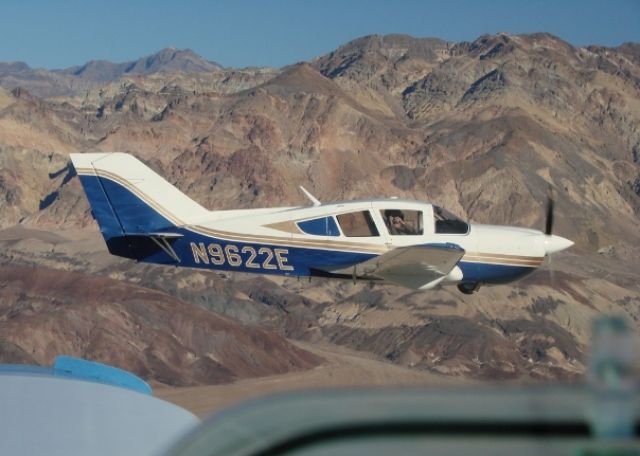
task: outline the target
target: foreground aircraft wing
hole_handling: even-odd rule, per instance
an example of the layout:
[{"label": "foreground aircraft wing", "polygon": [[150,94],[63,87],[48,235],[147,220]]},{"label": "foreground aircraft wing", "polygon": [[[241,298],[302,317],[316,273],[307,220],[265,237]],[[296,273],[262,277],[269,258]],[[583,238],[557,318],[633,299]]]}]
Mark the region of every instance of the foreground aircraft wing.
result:
[{"label": "foreground aircraft wing", "polygon": [[198,418],[185,409],[154,397],[148,384],[136,375],[111,366],[72,357],[58,356],[52,367],[0,364],[0,454],[15,456],[48,455],[83,456],[102,456],[123,455],[150,456],[162,454],[179,438],[199,424]]},{"label": "foreground aircraft wing", "polygon": [[455,244],[430,244],[416,245],[396,248],[382,255],[366,261],[344,267],[332,268],[323,268],[328,272],[342,274],[349,274],[356,277],[375,278],[386,280],[412,289],[429,288],[441,281],[457,264],[465,252],[462,248]]}]

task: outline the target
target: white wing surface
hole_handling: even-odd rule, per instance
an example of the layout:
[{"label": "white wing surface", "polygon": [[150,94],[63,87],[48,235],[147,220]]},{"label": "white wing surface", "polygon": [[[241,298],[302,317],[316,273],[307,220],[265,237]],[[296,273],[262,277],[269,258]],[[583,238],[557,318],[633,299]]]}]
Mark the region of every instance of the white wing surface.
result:
[{"label": "white wing surface", "polygon": [[454,268],[465,253],[462,248],[454,244],[425,244],[397,248],[375,258],[346,267],[341,267],[333,269],[324,269],[328,272],[339,274],[349,274],[359,278],[383,279],[412,289],[429,288],[436,285]]}]

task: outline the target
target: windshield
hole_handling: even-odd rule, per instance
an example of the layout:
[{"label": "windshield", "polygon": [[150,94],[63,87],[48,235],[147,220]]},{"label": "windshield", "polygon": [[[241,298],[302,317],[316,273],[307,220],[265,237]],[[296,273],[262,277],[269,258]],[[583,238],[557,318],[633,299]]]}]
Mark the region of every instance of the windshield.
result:
[{"label": "windshield", "polygon": [[469,229],[468,223],[462,220],[441,207],[433,205],[435,225],[435,233],[444,234],[464,234],[468,233]]}]

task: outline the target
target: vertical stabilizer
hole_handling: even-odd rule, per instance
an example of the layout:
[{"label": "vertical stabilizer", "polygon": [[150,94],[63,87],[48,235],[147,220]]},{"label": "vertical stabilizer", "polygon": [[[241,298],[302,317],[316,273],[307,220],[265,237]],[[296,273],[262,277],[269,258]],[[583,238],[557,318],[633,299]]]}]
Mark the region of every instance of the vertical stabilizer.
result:
[{"label": "vertical stabilizer", "polygon": [[106,240],[112,237],[141,235],[169,230],[174,227],[185,225],[210,213],[133,156],[125,153],[88,153],[86,154],[71,154],[71,160],[79,176],[95,217]]}]

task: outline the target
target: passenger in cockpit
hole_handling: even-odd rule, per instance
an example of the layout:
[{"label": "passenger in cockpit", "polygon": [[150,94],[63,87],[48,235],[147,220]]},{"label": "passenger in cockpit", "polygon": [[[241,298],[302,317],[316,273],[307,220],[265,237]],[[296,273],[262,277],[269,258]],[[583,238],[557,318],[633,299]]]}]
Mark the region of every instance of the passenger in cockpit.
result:
[{"label": "passenger in cockpit", "polygon": [[405,222],[405,218],[403,212],[399,210],[386,210],[385,213],[385,221],[389,229],[390,234],[395,235],[412,235],[417,234],[415,230],[409,225]]}]

